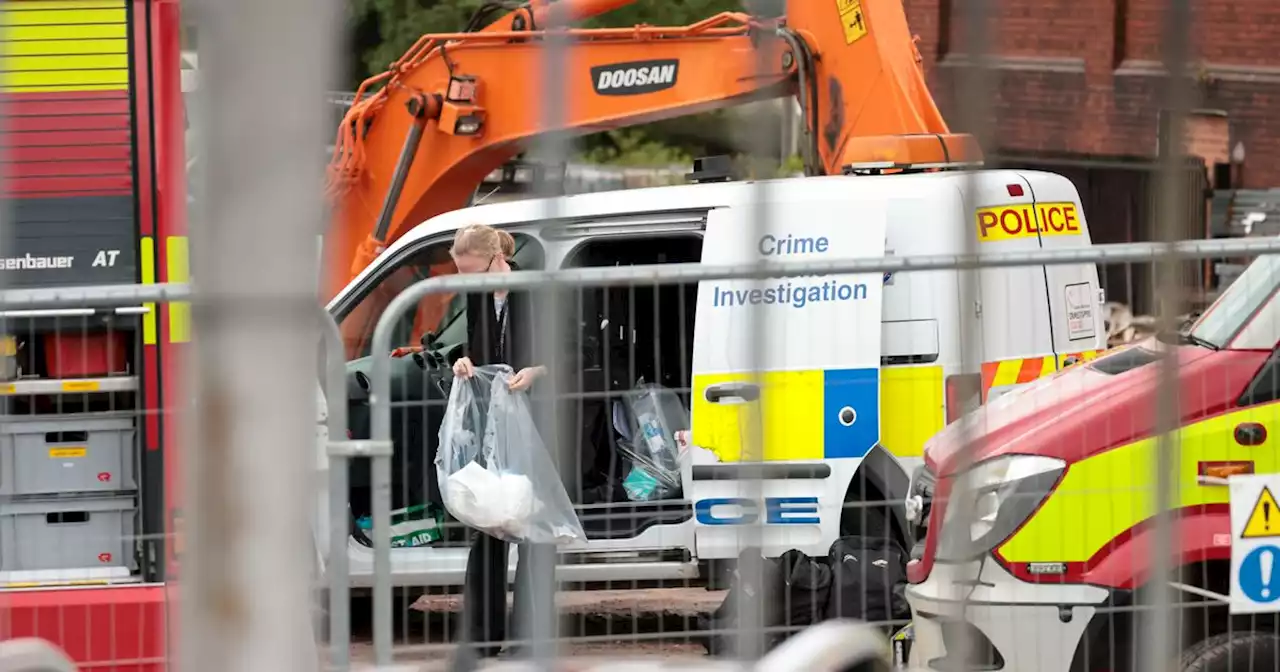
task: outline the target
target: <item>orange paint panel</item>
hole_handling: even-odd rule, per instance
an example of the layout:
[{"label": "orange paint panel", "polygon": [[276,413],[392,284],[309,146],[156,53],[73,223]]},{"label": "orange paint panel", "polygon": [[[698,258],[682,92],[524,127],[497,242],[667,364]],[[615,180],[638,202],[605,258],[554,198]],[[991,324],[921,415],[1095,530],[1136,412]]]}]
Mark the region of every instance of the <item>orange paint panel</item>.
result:
[{"label": "orange paint panel", "polygon": [[1022,384],[1036,380],[1040,377],[1043,369],[1043,362],[1044,358],[1029,358],[1022,360],[1017,379],[1017,384]]}]

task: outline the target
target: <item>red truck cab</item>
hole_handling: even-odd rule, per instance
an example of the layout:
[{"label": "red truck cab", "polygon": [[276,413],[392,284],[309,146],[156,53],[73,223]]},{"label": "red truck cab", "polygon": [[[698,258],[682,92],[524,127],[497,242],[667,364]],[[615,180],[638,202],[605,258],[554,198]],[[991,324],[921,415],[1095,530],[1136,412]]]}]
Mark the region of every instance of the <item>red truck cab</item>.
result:
[{"label": "red truck cab", "polygon": [[913,609],[911,662],[923,669],[951,669],[960,650],[967,652],[969,669],[1071,671],[1131,669],[1138,639],[1134,611],[1151,579],[1157,470],[1156,406],[1164,353],[1177,359],[1179,420],[1173,499],[1176,547],[1169,551],[1181,590],[1175,600],[1185,611],[1175,640],[1183,651],[1183,669],[1229,669],[1194,666],[1229,655],[1258,657],[1260,640],[1275,655],[1276,625],[1272,616],[1230,618],[1225,605],[1206,596],[1229,592],[1231,542],[1227,474],[1280,472],[1280,453],[1273,435],[1280,430],[1280,304],[1280,257],[1264,256],[1255,261],[1187,331],[1152,338],[1064,370],[996,400],[944,429],[925,445],[925,463],[912,480],[913,495],[928,503],[919,518],[924,524],[922,550],[910,565],[907,595]]}]

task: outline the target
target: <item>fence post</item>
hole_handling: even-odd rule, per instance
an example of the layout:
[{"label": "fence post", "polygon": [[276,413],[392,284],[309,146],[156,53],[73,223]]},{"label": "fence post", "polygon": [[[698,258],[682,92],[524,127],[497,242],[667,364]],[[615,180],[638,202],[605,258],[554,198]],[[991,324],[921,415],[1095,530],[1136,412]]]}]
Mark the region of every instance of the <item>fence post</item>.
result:
[{"label": "fence post", "polygon": [[[348,492],[349,461],[343,450],[327,449],[328,552],[325,564],[325,576],[328,588],[328,635],[331,665],[335,670],[342,671],[349,669],[351,629],[348,542],[349,537]],[[324,392],[327,409],[327,426],[330,445],[345,440],[348,423],[345,356],[341,332],[332,316],[322,309],[319,319],[322,330],[325,361]]]},{"label": "fence post", "polygon": [[185,670],[315,670],[318,656],[310,615],[315,555],[313,525],[316,408],[316,282],[314,238],[325,216],[322,200],[323,158],[318,151],[331,133],[322,103],[341,40],[337,40],[338,3],[332,1],[280,0],[267,6],[253,0],[219,0],[193,6],[201,39],[201,86],[196,95],[205,112],[201,155],[207,179],[191,226],[195,296],[193,307],[193,378],[186,399],[192,399],[184,458],[189,538],[182,575],[179,654]]}]

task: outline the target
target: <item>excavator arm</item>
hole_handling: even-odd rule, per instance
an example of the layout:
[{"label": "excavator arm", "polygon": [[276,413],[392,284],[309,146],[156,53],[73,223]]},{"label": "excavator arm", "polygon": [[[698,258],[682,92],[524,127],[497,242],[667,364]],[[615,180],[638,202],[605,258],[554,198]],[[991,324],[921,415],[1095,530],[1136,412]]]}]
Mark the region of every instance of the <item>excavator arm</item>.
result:
[{"label": "excavator arm", "polygon": [[[791,95],[799,97],[810,141],[806,156],[806,173],[835,175],[851,164],[877,163],[887,166],[976,160],[980,156],[970,137],[950,134],[927,88],[900,0],[832,0],[828,2],[791,2],[786,18],[762,19],[739,13],[723,13],[688,26],[566,30],[561,87],[567,92],[560,123],[550,127],[544,120],[543,56],[549,7],[544,2],[524,6],[473,32],[425,35],[386,71],[364,82],[339,131],[328,184],[337,209],[326,239],[327,296],[336,293],[390,244],[414,226],[437,214],[466,206],[482,178],[523,150],[535,136],[552,132],[591,133],[722,108],[750,100]],[[557,5],[566,20],[579,20],[628,4],[630,0],[562,0]]]}]

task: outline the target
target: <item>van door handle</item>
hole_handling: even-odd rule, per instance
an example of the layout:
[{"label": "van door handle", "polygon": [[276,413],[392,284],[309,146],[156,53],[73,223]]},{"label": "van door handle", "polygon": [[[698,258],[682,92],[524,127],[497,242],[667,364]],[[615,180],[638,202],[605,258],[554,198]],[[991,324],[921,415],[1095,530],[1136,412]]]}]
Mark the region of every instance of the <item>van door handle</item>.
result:
[{"label": "van door handle", "polygon": [[758,401],[760,397],[760,387],[756,383],[732,382],[709,385],[703,394],[708,402],[720,404],[738,404]]}]

